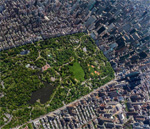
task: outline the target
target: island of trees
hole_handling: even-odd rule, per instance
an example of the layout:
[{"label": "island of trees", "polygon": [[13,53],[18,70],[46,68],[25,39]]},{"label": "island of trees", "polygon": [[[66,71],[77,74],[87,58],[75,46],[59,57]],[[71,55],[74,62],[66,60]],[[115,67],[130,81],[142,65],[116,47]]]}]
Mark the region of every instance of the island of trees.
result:
[{"label": "island of trees", "polygon": [[[14,127],[18,125],[22,124],[30,120],[52,111],[79,98],[84,95],[112,80],[114,77],[114,72],[110,64],[106,58],[103,54],[95,44],[93,40],[87,35],[83,33],[79,33],[77,34],[69,35],[50,39],[43,41],[39,41],[31,44],[27,44],[19,47],[7,50],[1,52],[0,57],[0,70],[1,74],[0,87],[0,126],[7,124],[2,128],[7,128]],[[42,96],[40,90],[44,92],[44,87],[49,89],[46,96]],[[35,95],[38,98],[34,98],[34,95],[40,93],[41,95]],[[38,99],[34,101],[33,99]]]}]

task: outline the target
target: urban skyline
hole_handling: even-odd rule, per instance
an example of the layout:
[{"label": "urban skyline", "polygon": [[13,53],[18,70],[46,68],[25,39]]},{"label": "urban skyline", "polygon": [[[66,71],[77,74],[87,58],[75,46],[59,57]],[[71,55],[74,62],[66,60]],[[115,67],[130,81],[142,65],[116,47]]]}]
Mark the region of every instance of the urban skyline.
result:
[{"label": "urban skyline", "polygon": [[[9,0],[0,0],[0,52],[4,52],[11,49],[16,48],[16,49],[25,44],[32,44],[63,36],[83,33],[91,37],[95,42],[98,47],[103,53],[110,63],[115,73],[115,78],[107,84],[99,88],[69,104],[63,105],[63,107],[56,110],[29,122],[30,124],[26,124],[16,127],[26,128],[26,129],[30,127],[38,129],[42,128],[47,129],[83,128],[96,129],[118,128],[149,129],[150,127],[150,0],[68,0]],[[5,125],[7,125],[12,119],[12,114],[5,114],[4,116],[6,120]],[[49,65],[41,67],[46,70],[51,66]],[[0,91],[0,99],[5,95]],[[36,69],[33,65],[28,64],[27,67],[32,67]],[[3,88],[4,82],[0,81]],[[87,52],[86,47],[82,51]],[[30,51],[22,51],[26,53],[30,53]]]}]

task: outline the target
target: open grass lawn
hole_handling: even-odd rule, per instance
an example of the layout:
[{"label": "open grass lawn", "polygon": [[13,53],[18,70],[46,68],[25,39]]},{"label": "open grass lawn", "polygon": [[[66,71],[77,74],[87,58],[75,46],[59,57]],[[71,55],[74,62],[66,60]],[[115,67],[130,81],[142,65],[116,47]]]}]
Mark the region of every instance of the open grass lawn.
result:
[{"label": "open grass lawn", "polygon": [[78,62],[75,62],[72,67],[71,65],[69,68],[72,73],[73,71],[73,75],[77,80],[81,81],[84,81],[84,78],[85,74],[82,68]]}]

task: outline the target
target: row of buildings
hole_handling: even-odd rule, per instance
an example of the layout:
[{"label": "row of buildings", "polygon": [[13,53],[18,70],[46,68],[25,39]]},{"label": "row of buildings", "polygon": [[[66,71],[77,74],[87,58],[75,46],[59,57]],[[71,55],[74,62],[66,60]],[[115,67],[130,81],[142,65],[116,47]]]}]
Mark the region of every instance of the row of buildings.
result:
[{"label": "row of buildings", "polygon": [[1,29],[0,30],[0,50],[8,49],[14,47],[25,44],[34,42],[40,40],[52,37],[57,36],[68,34],[76,33],[81,31],[82,32],[84,28],[82,24],[75,25],[74,23],[75,21],[72,15],[67,14],[70,5],[67,1],[63,1],[57,2],[49,0],[41,1],[43,0],[32,0],[28,1],[28,0],[23,1],[19,0],[12,0],[14,1],[8,0],[3,0],[1,1],[0,2],[0,25]]}]

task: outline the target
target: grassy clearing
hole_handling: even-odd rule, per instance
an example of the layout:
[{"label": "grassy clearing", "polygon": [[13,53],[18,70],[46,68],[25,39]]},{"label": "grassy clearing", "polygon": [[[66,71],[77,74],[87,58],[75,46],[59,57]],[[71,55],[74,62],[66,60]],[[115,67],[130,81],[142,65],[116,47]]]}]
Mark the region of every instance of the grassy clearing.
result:
[{"label": "grassy clearing", "polygon": [[77,80],[81,81],[84,81],[84,78],[85,74],[82,68],[78,62],[75,62],[72,67],[71,65],[69,68],[72,73],[73,71],[73,75]]}]

